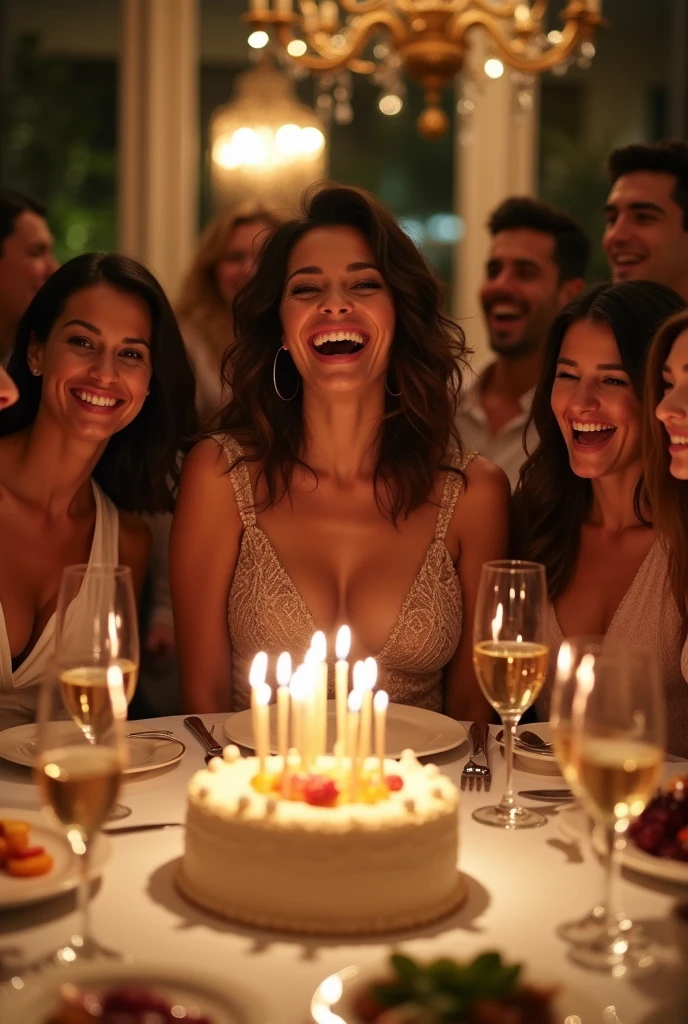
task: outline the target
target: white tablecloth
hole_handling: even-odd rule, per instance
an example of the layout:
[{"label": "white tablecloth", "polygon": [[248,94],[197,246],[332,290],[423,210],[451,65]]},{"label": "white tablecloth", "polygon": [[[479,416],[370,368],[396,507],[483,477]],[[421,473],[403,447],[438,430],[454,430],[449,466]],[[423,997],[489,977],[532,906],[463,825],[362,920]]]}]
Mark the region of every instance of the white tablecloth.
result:
[{"label": "white tablecloth", "polygon": [[[563,988],[582,994],[599,1008],[599,1019],[582,1024],[606,1024],[616,1018],[601,1011],[613,1004],[624,1024],[686,1024],[688,1011],[678,1008],[688,968],[670,944],[668,914],[674,902],[687,895],[685,890],[636,875],[625,876],[620,890],[628,914],[644,924],[667,964],[659,975],[640,983],[618,980],[574,966],[567,958],[567,945],[556,936],[556,925],[580,916],[599,899],[603,875],[593,855],[561,838],[553,818],[545,827],[510,834],[473,822],[471,810],[499,799],[504,775],[501,755],[494,744],[490,752],[494,778],[491,794],[463,792],[460,816],[460,865],[468,880],[469,896],[461,911],[437,925],[381,943],[288,938],[234,926],[194,908],[179,895],[172,881],[174,866],[183,849],[183,828],[112,836],[113,853],[92,899],[93,934],[104,945],[132,953],[138,958],[184,964],[239,980],[259,993],[271,1011],[271,1024],[306,1024],[311,993],[325,976],[355,962],[363,966],[379,961],[391,942],[403,943],[413,955],[467,957],[496,948],[513,961],[528,964],[532,977],[558,981]],[[186,782],[203,763],[203,752],[179,716],[132,724],[132,730],[150,727],[170,729],[188,746],[183,761],[165,770],[129,777],[120,798],[134,812],[120,824],[184,820]],[[76,920],[73,894],[40,905],[0,913],[0,956],[10,948],[32,959],[60,945]],[[0,805],[37,808],[38,796],[29,771],[3,761],[0,765]],[[456,783],[468,753],[467,747],[433,758]],[[562,779],[516,771],[516,789],[562,786]],[[223,722],[224,715],[203,716],[207,725]]]}]

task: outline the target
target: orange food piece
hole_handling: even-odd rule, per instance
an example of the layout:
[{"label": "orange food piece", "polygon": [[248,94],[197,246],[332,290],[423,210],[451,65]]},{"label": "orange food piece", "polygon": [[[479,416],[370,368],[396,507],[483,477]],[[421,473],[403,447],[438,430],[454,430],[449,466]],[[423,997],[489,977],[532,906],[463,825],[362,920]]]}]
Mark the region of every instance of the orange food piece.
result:
[{"label": "orange food piece", "polygon": [[42,848],[37,849],[41,851],[30,856],[18,857],[19,858],[8,857],[6,864],[6,869],[9,874],[16,877],[34,877],[42,875],[50,871],[54,863],[53,857]]}]

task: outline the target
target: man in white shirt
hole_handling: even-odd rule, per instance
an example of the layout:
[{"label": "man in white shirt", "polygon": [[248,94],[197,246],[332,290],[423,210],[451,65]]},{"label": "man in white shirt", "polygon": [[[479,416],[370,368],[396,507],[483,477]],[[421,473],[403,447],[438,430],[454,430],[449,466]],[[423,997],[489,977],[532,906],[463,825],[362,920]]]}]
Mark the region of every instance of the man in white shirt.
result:
[{"label": "man in white shirt", "polygon": [[612,186],[605,207],[605,226],[603,245],[614,282],[633,280],[650,280],[672,288],[688,300],[688,142],[669,141],[649,145],[634,144],[612,151],[608,161],[608,171]]},{"label": "man in white shirt", "polygon": [[[510,197],[492,213],[488,223],[491,241],[480,297],[495,358],[465,390],[460,403],[456,423],[465,446],[482,454],[505,470],[514,490],[525,456],[523,434],[540,368],[541,353],[550,327],[558,311],[584,288],[590,244],[581,227],[567,214],[530,197]],[[528,452],[532,451],[538,439],[531,426],[527,440]]]}]

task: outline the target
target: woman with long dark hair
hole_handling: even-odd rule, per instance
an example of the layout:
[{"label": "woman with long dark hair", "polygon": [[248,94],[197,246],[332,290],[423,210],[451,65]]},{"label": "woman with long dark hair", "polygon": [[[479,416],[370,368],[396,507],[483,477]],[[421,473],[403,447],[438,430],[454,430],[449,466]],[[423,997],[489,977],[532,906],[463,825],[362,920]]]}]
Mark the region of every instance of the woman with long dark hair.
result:
[{"label": "woman with long dark hair", "polygon": [[101,562],[130,565],[136,587],[140,589],[146,568],[150,543],[149,531],[136,514],[172,509],[179,446],[195,428],[193,377],[175,319],[161,286],[143,266],[119,254],[85,254],[70,261],[52,275],[33,299],[19,324],[8,370],[20,393],[17,402],[0,415],[0,727],[32,719],[37,688],[51,654],[56,597],[63,568],[69,564]]},{"label": "woman with long dark hair", "polygon": [[[668,319],[658,331],[649,352],[645,387],[644,415],[645,477],[655,527],[663,542],[668,559],[672,592],[681,616],[681,635],[684,640],[688,637],[688,311],[683,311]],[[683,672],[688,680],[688,652],[684,649]]]},{"label": "woman with long dark hair", "polygon": [[[643,472],[642,431],[642,397],[646,355],[655,330],[668,316],[686,307],[680,295],[659,284],[643,281],[597,286],[569,303],[554,321],[544,355],[543,370],[533,401],[532,418],[541,441],[522,469],[514,501],[514,533],[516,550],[521,556],[545,563],[551,603],[550,638],[554,655],[563,637],[597,634],[645,644],[656,648],[660,657],[669,711],[669,750],[688,754],[688,691],[681,673],[680,615],[670,592],[667,558],[656,532]],[[551,658],[550,675],[536,709],[547,715],[555,656]]]},{"label": "woman with long dark hair", "polygon": [[472,622],[481,564],[505,554],[509,487],[503,472],[463,449],[452,427],[465,343],[460,329],[442,314],[439,286],[415,246],[376,199],[360,190],[333,185],[308,192],[301,217],[278,227],[262,246],[254,276],[237,297],[234,307],[235,339],[226,356],[225,370],[233,398],[222,415],[222,433],[199,444],[186,458],[171,538],[171,581],[184,703],[192,711],[246,708],[249,701],[248,668],[260,648],[275,656],[285,649],[301,661],[316,629],[323,629],[332,644],[337,627],[348,622],[353,636],[352,659],[372,655],[378,659],[380,683],[393,700],[446,711],[455,717],[485,717],[487,710],[472,669]]}]

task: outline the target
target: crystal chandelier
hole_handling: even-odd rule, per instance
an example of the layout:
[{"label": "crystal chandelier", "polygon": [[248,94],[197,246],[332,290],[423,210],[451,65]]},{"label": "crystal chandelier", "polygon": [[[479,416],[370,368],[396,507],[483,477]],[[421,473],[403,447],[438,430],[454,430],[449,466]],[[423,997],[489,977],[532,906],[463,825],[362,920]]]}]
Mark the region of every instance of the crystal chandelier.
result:
[{"label": "crystal chandelier", "polygon": [[216,109],[212,115],[210,125],[211,180],[215,202],[219,206],[249,198],[282,206],[293,205],[304,188],[325,174],[326,140],[323,124],[313,110],[299,101],[290,78],[276,67],[266,55],[256,67],[239,76],[232,101]]},{"label": "crystal chandelier", "polygon": [[601,15],[602,0],[569,0],[561,15],[562,31],[546,33],[549,0],[319,0],[296,0],[296,12],[290,0],[268,0],[250,0],[250,9],[244,18],[267,44],[269,38],[283,49],[296,66],[321,74],[345,70],[373,76],[391,97],[403,70],[421,85],[426,103],[416,125],[425,138],[437,138],[446,132],[449,120],[440,105],[442,93],[463,66],[472,29],[485,31],[495,59],[526,76],[551,70],[569,61],[583,45],[590,48],[597,29],[605,24]]}]

